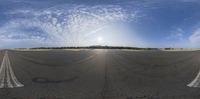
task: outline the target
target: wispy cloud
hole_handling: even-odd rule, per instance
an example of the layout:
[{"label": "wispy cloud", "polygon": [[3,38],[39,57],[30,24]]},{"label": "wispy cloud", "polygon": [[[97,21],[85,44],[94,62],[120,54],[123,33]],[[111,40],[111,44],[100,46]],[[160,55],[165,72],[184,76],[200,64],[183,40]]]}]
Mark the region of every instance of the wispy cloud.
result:
[{"label": "wispy cloud", "polygon": [[118,5],[98,5],[94,6],[78,5],[63,5],[61,6],[57,6],[43,9],[39,10],[31,9],[18,9],[6,12],[5,14],[16,17],[10,19],[7,23],[0,27],[0,37],[1,41],[4,41],[4,45],[12,44],[8,42],[24,42],[29,47],[29,43],[37,42],[38,46],[45,45],[56,46],[54,45],[61,46],[82,45],[86,44],[86,45],[92,42],[90,38],[98,34],[94,32],[100,28],[113,23],[127,22],[135,20],[137,16],[136,10],[132,10],[131,12],[124,8]]},{"label": "wispy cloud", "polygon": [[198,46],[199,48],[200,40],[200,28],[196,29],[198,30],[195,30],[189,38],[190,41],[193,46]]},{"label": "wispy cloud", "polygon": [[181,28],[176,28],[176,29],[171,31],[169,37],[167,37],[167,39],[172,40],[179,41],[183,40],[183,36],[185,33],[183,29]]}]

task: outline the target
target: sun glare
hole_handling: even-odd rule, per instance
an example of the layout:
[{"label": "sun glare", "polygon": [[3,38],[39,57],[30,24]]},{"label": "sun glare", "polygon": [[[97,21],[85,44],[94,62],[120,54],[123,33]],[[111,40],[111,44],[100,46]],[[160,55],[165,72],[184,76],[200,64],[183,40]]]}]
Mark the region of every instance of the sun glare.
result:
[{"label": "sun glare", "polygon": [[102,43],[103,42],[103,38],[99,36],[97,39],[98,43]]}]

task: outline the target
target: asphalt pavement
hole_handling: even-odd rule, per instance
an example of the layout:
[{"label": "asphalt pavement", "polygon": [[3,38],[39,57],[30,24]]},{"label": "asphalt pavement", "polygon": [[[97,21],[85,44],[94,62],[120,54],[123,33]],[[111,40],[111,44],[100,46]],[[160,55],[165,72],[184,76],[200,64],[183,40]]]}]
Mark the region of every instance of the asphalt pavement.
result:
[{"label": "asphalt pavement", "polygon": [[[78,51],[68,50],[60,50],[38,51],[21,51],[9,50],[8,53],[12,69],[18,81],[24,85],[23,87],[15,88],[0,88],[0,99],[200,99],[200,88],[192,88],[187,86],[196,76],[200,69],[200,51],[131,51],[108,49],[94,49],[92,50],[82,50]],[[2,62],[5,50],[1,50],[0,53],[0,62]]]}]

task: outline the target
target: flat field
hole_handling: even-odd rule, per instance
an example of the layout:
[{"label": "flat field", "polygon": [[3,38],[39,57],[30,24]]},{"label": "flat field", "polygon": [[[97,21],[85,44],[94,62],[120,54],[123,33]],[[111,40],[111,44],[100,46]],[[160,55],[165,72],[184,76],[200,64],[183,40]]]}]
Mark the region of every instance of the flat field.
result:
[{"label": "flat field", "polygon": [[[23,51],[9,50],[8,53],[13,71],[19,82],[23,83],[25,87],[8,89],[6,88],[0,89],[0,99],[200,99],[200,88],[191,88],[187,86],[196,76],[200,69],[200,51],[132,51],[108,49],[94,49],[92,50],[57,50],[35,51]],[[5,51],[3,49],[0,53],[0,62],[2,62]]]}]

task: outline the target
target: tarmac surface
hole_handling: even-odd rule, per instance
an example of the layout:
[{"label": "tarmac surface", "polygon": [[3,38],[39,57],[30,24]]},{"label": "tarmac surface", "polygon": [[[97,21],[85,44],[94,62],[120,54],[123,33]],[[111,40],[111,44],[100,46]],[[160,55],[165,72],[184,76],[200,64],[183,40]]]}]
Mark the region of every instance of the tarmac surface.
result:
[{"label": "tarmac surface", "polygon": [[[60,50],[38,51],[19,51],[9,50],[8,53],[11,63],[12,69],[18,81],[22,83],[25,87],[15,88],[4,88],[0,89],[0,99],[200,99],[200,88],[192,88],[187,86],[196,76],[200,69],[200,51],[131,51],[100,49],[95,49],[93,50],[82,50],[78,51],[68,50]],[[0,53],[0,62],[2,62],[5,51],[3,49]]]}]

